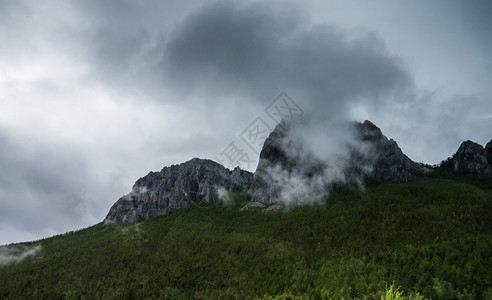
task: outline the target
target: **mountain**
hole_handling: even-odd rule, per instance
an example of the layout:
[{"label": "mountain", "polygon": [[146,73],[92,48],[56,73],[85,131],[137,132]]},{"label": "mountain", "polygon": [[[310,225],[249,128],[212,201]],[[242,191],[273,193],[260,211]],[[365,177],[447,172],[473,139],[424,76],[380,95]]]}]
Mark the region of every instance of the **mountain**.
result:
[{"label": "mountain", "polygon": [[0,246],[0,299],[280,299],[422,299],[417,293],[429,299],[492,299],[492,179],[484,176],[459,176],[452,179],[426,177],[406,183],[368,183],[363,191],[353,186],[336,186],[324,201],[316,205],[293,206],[288,212],[267,212],[261,209],[240,210],[250,199],[245,190],[230,193],[227,204],[217,201],[198,206],[192,205],[169,214],[133,223],[97,224],[85,229],[29,243],[11,245],[4,254]]},{"label": "mountain", "polygon": [[159,172],[152,172],[136,181],[130,193],[120,198],[111,208],[104,220],[105,225],[116,222],[135,222],[152,217],[169,214],[174,210],[187,207],[195,200],[200,200],[206,203],[219,197],[219,193],[232,191],[250,184],[253,176],[250,172],[243,170],[237,167],[231,171],[219,164],[211,160],[195,158],[182,164],[165,167]]},{"label": "mountain", "polygon": [[[384,136],[379,128],[368,120],[362,123],[356,122],[349,124],[349,132],[352,138],[341,142],[346,142],[346,153],[339,157],[333,157],[331,161],[326,161],[319,158],[300,144],[297,137],[291,134],[295,129],[296,123],[280,122],[266,140],[260,154],[260,158],[249,193],[252,195],[252,201],[270,204],[282,201],[282,191],[288,185],[295,185],[302,181],[308,190],[318,189],[322,195],[330,185],[341,183],[355,183],[370,180],[378,181],[405,182],[412,180],[423,172],[422,167],[407,157],[400,149],[395,141]],[[333,175],[336,169],[341,169],[339,174]],[[319,183],[313,186],[312,182]]]},{"label": "mountain", "polygon": [[[168,214],[178,209],[187,207],[195,201],[207,203],[218,198],[220,193],[232,191],[241,188],[248,189],[252,203],[275,204],[279,203],[288,204],[310,201],[325,194],[337,184],[360,184],[367,181],[382,182],[408,182],[422,175],[426,170],[422,165],[414,162],[405,155],[393,139],[388,139],[376,125],[367,120],[363,122],[351,122],[346,129],[347,139],[335,142],[345,144],[343,154],[327,160],[322,159],[317,156],[293,134],[299,124],[283,121],[277,125],[267,138],[261,151],[257,168],[254,174],[237,168],[231,171],[219,164],[210,160],[195,158],[182,164],[165,167],[159,172],[151,172],[136,182],[130,193],[120,198],[111,208],[104,220],[105,225],[117,222],[136,222],[152,217]],[[492,174],[492,141],[487,144],[485,148],[475,142],[467,141],[462,143],[455,155],[445,164],[450,171],[461,174]],[[271,206],[270,208],[277,209],[282,206]]]},{"label": "mountain", "polygon": [[[128,195],[122,197],[113,205],[104,221],[88,228],[38,241],[0,246],[0,299],[413,299],[492,299],[492,176],[469,176],[469,174],[487,174],[491,163],[492,141],[484,147],[470,141],[464,142],[453,157],[426,175],[422,166],[411,161],[393,140],[386,138],[376,125],[366,122],[349,124],[343,152],[329,159],[321,159],[293,133],[298,125],[282,122],[269,136],[261,152],[259,165],[254,175],[238,168],[229,170],[214,161],[197,158],[150,173],[137,181]],[[276,212],[270,207],[281,206],[288,195],[318,198],[311,205],[292,205],[287,212]],[[224,192],[226,201],[214,201]]]},{"label": "mountain", "polygon": [[[363,174],[365,178],[381,182],[385,181],[398,182],[406,182],[414,179],[423,172],[422,167],[418,164],[414,162],[405,155],[393,139],[388,139],[377,126],[367,120],[362,123],[356,122],[352,124],[356,129],[356,136],[365,146],[370,148],[368,155],[358,160],[354,160],[356,166],[365,164],[369,164],[371,168]],[[358,149],[352,149],[356,157],[361,157],[361,151]]]},{"label": "mountain", "polygon": [[449,165],[453,172],[470,175],[475,174],[492,174],[492,140],[484,147],[477,143],[467,140],[461,144],[456,152],[447,163]]}]

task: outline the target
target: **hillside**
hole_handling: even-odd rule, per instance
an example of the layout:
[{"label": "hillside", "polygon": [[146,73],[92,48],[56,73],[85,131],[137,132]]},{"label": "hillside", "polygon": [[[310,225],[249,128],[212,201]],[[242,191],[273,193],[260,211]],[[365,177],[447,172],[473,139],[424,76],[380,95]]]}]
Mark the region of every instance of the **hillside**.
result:
[{"label": "hillside", "polygon": [[97,225],[81,230],[27,244],[26,247],[41,245],[41,252],[20,262],[0,266],[0,299],[42,298],[47,299],[131,299],[135,298],[194,299],[326,299],[357,298],[380,299],[386,292],[396,296],[394,288],[399,287],[406,298],[419,299],[416,293],[434,299],[492,299],[492,180],[488,177],[454,177],[446,179],[426,177],[410,183],[385,183],[368,185],[365,191],[349,186],[336,187],[322,204],[294,207],[288,211],[266,212],[261,209],[240,210],[250,199],[245,192],[230,193],[227,202],[198,203],[164,216],[152,218],[136,224]]}]

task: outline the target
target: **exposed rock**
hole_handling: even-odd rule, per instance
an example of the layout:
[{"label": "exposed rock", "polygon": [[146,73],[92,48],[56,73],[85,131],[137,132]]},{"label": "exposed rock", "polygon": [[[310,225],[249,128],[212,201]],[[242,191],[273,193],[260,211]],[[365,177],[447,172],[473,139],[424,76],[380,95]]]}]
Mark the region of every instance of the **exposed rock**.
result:
[{"label": "exposed rock", "polygon": [[492,140],[486,144],[484,151],[484,154],[488,163],[489,167],[491,167],[492,169]]},{"label": "exposed rock", "polygon": [[274,170],[275,175],[283,172],[288,176],[294,174],[299,177],[308,178],[321,173],[325,163],[313,156],[307,157],[299,157],[287,153],[286,149],[295,147],[300,148],[304,147],[296,141],[290,138],[289,133],[293,124],[283,121],[278,124],[265,141],[259,158],[259,162],[256,170],[254,174],[253,182],[248,192],[252,197],[251,201],[261,202],[268,204],[272,204],[277,202],[282,189],[284,186],[280,183],[278,178],[273,178],[272,170]]},{"label": "exposed rock", "polygon": [[[175,210],[189,206],[192,202],[198,200],[208,202],[218,197],[221,191],[230,191],[241,187],[250,186],[249,192],[252,196],[251,203],[245,206],[241,210],[259,209],[278,210],[289,204],[296,204],[298,198],[312,198],[317,195],[322,195],[335,184],[344,183],[360,183],[366,180],[404,182],[411,180],[429,170],[425,165],[418,164],[409,159],[401,150],[395,141],[384,136],[380,129],[368,120],[362,123],[354,122],[349,125],[350,138],[338,142],[345,144],[343,155],[323,160],[316,155],[291,134],[296,124],[282,121],[273,131],[266,140],[260,155],[258,165],[255,174],[236,168],[231,171],[219,164],[210,160],[195,158],[182,164],[165,167],[159,172],[152,172],[137,181],[129,194],[120,198],[112,207],[104,220],[105,224],[117,222],[135,222],[159,215],[165,215]],[[465,174],[492,174],[492,139],[485,147],[470,141],[463,142],[456,153],[447,163],[450,170]],[[295,200],[285,201],[286,195]]]},{"label": "exposed rock", "polygon": [[490,173],[491,166],[489,162],[491,160],[490,153],[492,146],[492,141],[488,143],[485,149],[480,144],[467,140],[461,144],[458,150],[453,156],[451,160],[453,171],[458,173],[470,175],[475,174],[485,174]]},{"label": "exposed rock", "polygon": [[285,207],[285,206],[279,203],[275,203],[270,205],[264,210],[267,212],[274,212],[283,210]]},{"label": "exposed rock", "polygon": [[[300,179],[308,184],[310,189],[318,189],[320,194],[329,187],[325,185],[340,182],[357,182],[368,179],[380,181],[406,182],[416,177],[416,174],[422,173],[422,167],[411,160],[403,153],[394,140],[389,140],[384,136],[379,128],[369,121],[361,123],[355,122],[350,124],[354,138],[352,142],[347,144],[347,154],[343,158],[343,166],[338,178],[325,180],[327,169],[333,164],[340,165],[340,162],[324,161],[314,155],[289,134],[296,124],[283,122],[277,125],[273,132],[268,137],[261,152],[258,166],[249,192],[253,201],[271,204],[284,201],[281,197],[282,190],[292,183],[281,180],[286,177],[295,177],[295,182]],[[300,151],[290,151],[295,148]]]},{"label": "exposed rock", "polygon": [[262,209],[265,208],[266,205],[264,203],[258,202],[251,202],[249,203],[248,203],[239,210],[242,211],[246,211],[258,209]]},{"label": "exposed rock", "polygon": [[423,171],[421,167],[406,156],[395,141],[384,136],[379,128],[367,120],[362,123],[355,122],[356,132],[356,137],[365,145],[369,147],[369,153],[365,149],[365,155],[360,155],[361,151],[355,150],[354,159],[350,162],[356,166],[365,165],[372,165],[372,170],[363,174],[367,178],[378,181],[406,182],[415,178],[417,174]]},{"label": "exposed rock", "polygon": [[211,160],[195,158],[187,162],[163,168],[160,172],[151,172],[144,177],[137,180],[129,194],[120,198],[112,207],[104,220],[105,224],[117,222],[135,222],[159,215],[165,215],[177,209],[187,207],[195,200],[199,199],[205,202],[218,198],[219,188],[229,191],[250,185],[253,177],[252,173],[242,170],[237,167],[231,171],[219,164]]}]

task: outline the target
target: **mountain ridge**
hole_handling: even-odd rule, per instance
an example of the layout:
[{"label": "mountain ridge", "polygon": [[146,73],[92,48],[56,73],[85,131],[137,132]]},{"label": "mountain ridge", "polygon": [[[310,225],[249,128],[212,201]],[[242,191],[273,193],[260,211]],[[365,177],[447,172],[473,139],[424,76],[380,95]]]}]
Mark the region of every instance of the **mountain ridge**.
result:
[{"label": "mountain ridge", "polygon": [[481,174],[492,175],[492,140],[484,146],[470,140],[462,142],[462,143],[454,155],[451,157],[447,163],[451,166],[452,171],[461,174],[475,174],[479,175]]},{"label": "mountain ridge", "polygon": [[[316,205],[291,205],[286,213],[270,212],[263,203],[252,202],[245,188],[253,179],[253,175],[238,168],[230,170],[211,160],[195,158],[184,163],[167,167],[138,179],[130,193],[116,202],[127,210],[114,210],[114,218],[80,230],[36,241],[0,247],[0,299],[298,299],[489,299],[492,295],[491,280],[492,258],[489,254],[492,246],[492,177],[437,172],[405,181],[367,182],[363,190],[355,184],[335,185]],[[483,163],[482,155],[488,155],[485,149],[466,143],[446,164],[453,173],[454,159],[466,164]],[[401,158],[394,141],[381,139],[393,156]],[[216,182],[223,182],[223,191],[227,191],[227,201],[212,201],[219,196]],[[368,123],[371,134],[367,133],[367,140],[381,141],[380,133]],[[357,174],[362,170],[355,165],[346,172]],[[196,203],[196,194],[202,199]],[[292,163],[291,171],[298,167]],[[150,214],[150,207],[157,216]]]},{"label": "mountain ridge", "polygon": [[[209,159],[194,158],[184,163],[167,167],[158,172],[152,172],[136,181],[130,193],[118,199],[112,206],[104,220],[104,224],[111,224],[117,222],[136,222],[152,217],[169,214],[178,209],[184,208],[199,200],[207,203],[218,198],[222,192],[229,192],[244,187],[251,196],[251,201],[271,205],[281,203],[286,204],[299,203],[310,197],[309,201],[323,195],[330,190],[332,186],[340,183],[361,184],[368,180],[380,182],[407,182],[417,178],[430,170],[430,166],[424,166],[409,159],[393,139],[388,139],[376,125],[367,120],[363,122],[353,122],[348,125],[354,138],[348,143],[341,170],[334,173],[329,161],[324,161],[310,152],[297,153],[292,154],[292,149],[304,151],[297,141],[289,136],[293,123],[283,121],[279,123],[266,139],[260,154],[258,165],[254,174],[236,167],[232,171]],[[463,142],[454,155],[442,164],[451,171],[462,174],[492,174],[492,139],[485,147],[470,141]]]},{"label": "mountain ridge", "polygon": [[[260,160],[254,175],[252,185],[249,192],[252,196],[252,201],[270,204],[286,200],[280,198],[292,197],[281,192],[286,185],[302,183],[302,188],[319,191],[314,195],[309,193],[309,197],[316,196],[325,192],[331,185],[341,183],[360,183],[367,180],[401,182],[406,182],[415,178],[423,172],[422,168],[416,163],[409,159],[401,150],[395,141],[384,136],[379,128],[371,122],[367,120],[361,123],[357,122],[349,123],[347,127],[354,139],[344,141],[346,152],[327,161],[321,159],[308,149],[301,149],[297,151],[291,151],[295,146],[297,137],[291,135],[293,125],[285,122],[279,124],[268,137],[260,154]],[[296,201],[304,195],[293,195],[298,199],[291,199],[287,202]],[[335,162],[336,166],[329,165]],[[343,161],[341,163],[334,160]]]},{"label": "mountain ridge", "polygon": [[194,158],[184,163],[165,167],[160,172],[152,172],[136,181],[130,193],[120,198],[111,208],[104,220],[105,225],[117,222],[134,222],[153,217],[170,213],[175,210],[189,206],[195,199],[202,198],[206,203],[218,197],[221,188],[228,192],[237,189],[250,183],[253,175],[249,172],[237,167],[231,171],[218,163],[208,159]]}]

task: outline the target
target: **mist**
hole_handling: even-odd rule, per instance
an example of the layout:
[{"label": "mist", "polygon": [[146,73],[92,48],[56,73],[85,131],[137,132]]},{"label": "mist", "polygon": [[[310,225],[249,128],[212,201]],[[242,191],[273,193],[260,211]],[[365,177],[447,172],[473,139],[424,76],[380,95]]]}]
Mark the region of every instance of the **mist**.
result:
[{"label": "mist", "polygon": [[[226,103],[242,99],[260,112],[267,107],[272,98],[283,90],[305,113],[280,146],[289,157],[296,160],[298,168],[286,169],[281,165],[272,165],[263,170],[285,204],[316,202],[337,182],[353,182],[362,186],[364,175],[372,171],[370,145],[360,140],[349,124],[356,120],[361,121],[359,112],[373,110],[379,107],[390,107],[396,103],[408,101],[414,97],[415,83],[409,71],[400,58],[390,52],[382,38],[375,32],[363,29],[349,30],[327,23],[316,23],[306,22],[303,9],[291,3],[281,7],[275,4],[255,3],[242,4],[218,2],[207,5],[184,18],[168,35],[160,64],[163,78],[174,85],[175,91],[183,99],[193,99],[198,93],[201,102],[210,103],[210,108],[227,107]],[[348,172],[355,154],[365,163],[357,166],[359,172]]]},{"label": "mist", "polygon": [[36,256],[42,249],[41,245],[37,245],[29,246],[21,244],[13,245],[0,246],[0,265],[5,265],[13,263],[18,263],[29,257]]},{"label": "mist", "polygon": [[267,153],[274,153],[278,157],[262,158],[257,171],[263,182],[267,186],[268,194],[274,196],[268,202],[280,202],[287,206],[305,204],[319,203],[329,194],[332,187],[338,184],[354,184],[361,188],[364,188],[364,179],[372,173],[374,164],[377,158],[377,152],[373,143],[362,138],[370,133],[360,131],[357,126],[364,126],[359,123],[310,119],[304,119],[299,122],[283,122],[279,124],[270,138],[265,144],[263,156]]},{"label": "mist", "polygon": [[[162,1],[136,2],[125,0],[116,5],[110,1],[43,1],[0,1],[0,35],[4,42],[0,50],[0,167],[0,244],[38,239],[93,225],[102,219],[119,196],[127,192],[135,180],[147,172],[197,157],[215,159],[231,141],[249,151],[238,135],[257,117],[264,117],[264,109],[284,90],[305,113],[311,128],[298,136],[315,156],[330,163],[324,178],[344,178],[337,165],[344,165],[344,141],[329,141],[343,131],[332,130],[329,137],[318,138],[317,133],[338,123],[369,119],[401,144],[403,150],[414,160],[434,164],[451,155],[467,138],[483,144],[490,140],[491,105],[490,6],[479,1],[471,3],[441,1],[433,3],[414,1],[401,5],[388,0],[377,3],[322,1]],[[258,156],[256,149],[248,154],[253,161],[246,168],[253,172]],[[300,194],[304,187],[295,177],[290,184]]]}]

